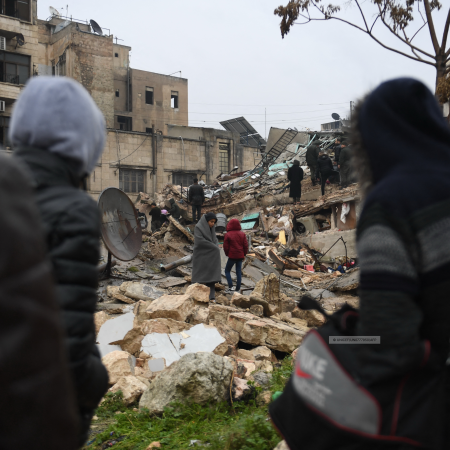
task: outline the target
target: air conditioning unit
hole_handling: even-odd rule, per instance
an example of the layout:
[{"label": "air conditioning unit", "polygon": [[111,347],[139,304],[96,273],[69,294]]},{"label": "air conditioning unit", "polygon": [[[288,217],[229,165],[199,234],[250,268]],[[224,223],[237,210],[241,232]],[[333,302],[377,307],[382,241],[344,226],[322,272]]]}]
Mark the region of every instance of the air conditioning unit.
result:
[{"label": "air conditioning unit", "polygon": [[6,106],[5,101],[0,101],[0,112],[5,112],[5,110]]},{"label": "air conditioning unit", "polygon": [[6,38],[0,36],[0,50],[6,50]]}]

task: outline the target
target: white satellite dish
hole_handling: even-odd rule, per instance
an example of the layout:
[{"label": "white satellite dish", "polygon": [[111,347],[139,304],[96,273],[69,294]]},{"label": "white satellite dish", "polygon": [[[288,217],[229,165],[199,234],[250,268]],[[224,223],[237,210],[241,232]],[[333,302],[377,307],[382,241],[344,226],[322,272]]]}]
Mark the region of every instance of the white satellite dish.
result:
[{"label": "white satellite dish", "polygon": [[59,11],[55,8],[51,6],[50,5],[49,10],[51,15],[53,16],[60,17],[60,15]]}]

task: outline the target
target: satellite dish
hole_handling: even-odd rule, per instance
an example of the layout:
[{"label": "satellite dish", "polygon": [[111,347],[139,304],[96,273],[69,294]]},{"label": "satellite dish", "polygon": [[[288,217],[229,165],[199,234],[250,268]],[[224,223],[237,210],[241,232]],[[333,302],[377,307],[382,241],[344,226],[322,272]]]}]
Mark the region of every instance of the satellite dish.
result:
[{"label": "satellite dish", "polygon": [[104,190],[100,195],[98,202],[98,206],[101,217],[101,232],[103,241],[108,251],[118,259],[124,261],[129,261],[136,257],[141,247],[142,241],[142,230],[134,205],[126,194],[119,189],[111,187]]},{"label": "satellite dish", "polygon": [[102,28],[100,27],[98,23],[93,20],[90,20],[90,24],[94,32],[102,36],[103,34]]},{"label": "satellite dish", "polygon": [[60,15],[59,11],[55,8],[51,6],[50,5],[49,10],[51,15],[53,16],[60,17]]},{"label": "satellite dish", "polygon": [[15,36],[17,41],[17,43],[19,46],[23,46],[25,43],[25,39],[23,35],[23,34],[20,33]]},{"label": "satellite dish", "polygon": [[295,126],[294,129],[294,130],[298,132],[298,130]]},{"label": "satellite dish", "polygon": [[340,120],[340,116],[336,113],[333,113],[332,116],[333,119],[336,120]]}]

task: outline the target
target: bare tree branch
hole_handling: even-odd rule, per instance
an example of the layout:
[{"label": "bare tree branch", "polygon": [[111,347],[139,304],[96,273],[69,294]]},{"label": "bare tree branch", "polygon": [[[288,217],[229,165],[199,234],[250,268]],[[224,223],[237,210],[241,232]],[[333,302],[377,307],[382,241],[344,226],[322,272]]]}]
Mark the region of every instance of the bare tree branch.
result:
[{"label": "bare tree branch", "polygon": [[[412,41],[416,36],[427,24],[427,22],[425,22],[417,31],[413,36],[410,40],[409,38],[409,42],[413,42]],[[406,37],[406,32],[405,35]]]},{"label": "bare tree branch", "polygon": [[449,10],[444,28],[443,36],[442,41],[441,49],[444,51],[446,50],[447,42],[448,35],[450,27],[450,8]]},{"label": "bare tree branch", "polygon": [[428,28],[429,28],[431,38],[436,54],[438,54],[440,50],[439,42],[438,42],[435,29],[430,7],[429,0],[423,0],[427,20],[429,24]]}]

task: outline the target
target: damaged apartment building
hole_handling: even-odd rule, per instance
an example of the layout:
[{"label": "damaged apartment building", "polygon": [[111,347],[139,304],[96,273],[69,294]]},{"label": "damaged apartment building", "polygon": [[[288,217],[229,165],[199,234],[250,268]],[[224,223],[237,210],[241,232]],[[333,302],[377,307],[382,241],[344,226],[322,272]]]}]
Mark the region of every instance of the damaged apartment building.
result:
[{"label": "damaged apartment building", "polygon": [[130,68],[130,47],[118,44],[110,30],[101,27],[94,21],[85,21],[62,17],[55,12],[45,20],[37,19],[37,0],[0,0],[0,143],[7,152],[11,150],[7,134],[12,107],[28,79],[33,76],[68,76],[80,82],[89,92],[105,116],[107,127],[107,140],[102,159],[90,177],[89,190],[94,199],[107,187],[120,187],[134,200],[140,191],[153,195],[169,183],[189,185],[196,176],[210,185],[220,174],[232,171],[242,172],[253,168],[260,157],[260,145],[252,145],[242,139],[239,132],[206,128],[188,127],[188,79]]}]

